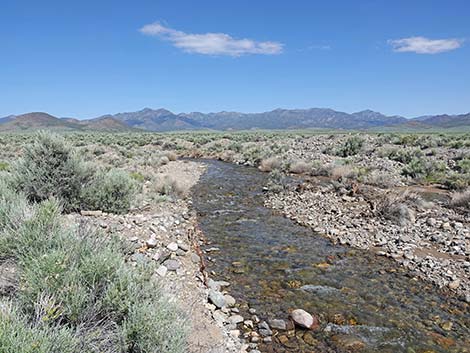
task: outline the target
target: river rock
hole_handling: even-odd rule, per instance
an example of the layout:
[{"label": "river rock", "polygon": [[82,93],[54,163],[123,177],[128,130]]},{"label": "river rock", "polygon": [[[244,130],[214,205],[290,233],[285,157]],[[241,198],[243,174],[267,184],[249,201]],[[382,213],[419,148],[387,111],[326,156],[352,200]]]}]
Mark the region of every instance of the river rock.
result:
[{"label": "river rock", "polygon": [[460,285],[460,280],[456,279],[458,280],[455,280],[449,283],[448,286],[451,289],[457,289]]},{"label": "river rock", "polygon": [[186,252],[190,250],[190,248],[188,244],[184,243],[179,243],[178,246],[180,249]]},{"label": "river rock", "polygon": [[174,242],[171,243],[170,242],[167,246],[167,249],[174,252],[178,250],[178,244]]},{"label": "river rock", "polygon": [[221,308],[225,307],[226,303],[223,294],[218,291],[214,289],[210,289],[209,292],[209,296],[208,294],[209,299],[216,307]]},{"label": "river rock", "polygon": [[286,323],[284,320],[280,319],[271,319],[273,320],[268,320],[270,327],[279,330],[286,330]]},{"label": "river rock", "polygon": [[162,264],[166,266],[169,271],[175,271],[180,267],[180,263],[177,260],[169,259]]},{"label": "river rock", "polygon": [[158,242],[156,238],[154,237],[150,237],[146,242],[146,246],[149,248],[155,248],[157,246]]},{"label": "river rock", "polygon": [[228,319],[228,322],[231,324],[238,324],[244,321],[243,317],[240,315],[234,315],[232,316]]},{"label": "river rock", "polygon": [[235,305],[236,303],[235,297],[234,299],[231,295],[224,295],[224,298],[227,306],[231,307]]},{"label": "river rock", "polygon": [[307,328],[308,329],[312,329],[318,327],[318,320],[315,318],[310,314],[304,310],[302,309],[296,309],[292,311],[290,315],[295,324],[301,327]]}]

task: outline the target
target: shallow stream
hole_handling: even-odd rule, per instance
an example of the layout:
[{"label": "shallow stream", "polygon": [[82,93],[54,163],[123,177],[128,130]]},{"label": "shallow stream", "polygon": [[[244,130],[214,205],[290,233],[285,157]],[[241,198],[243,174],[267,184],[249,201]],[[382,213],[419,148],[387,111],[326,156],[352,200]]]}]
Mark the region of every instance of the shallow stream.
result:
[{"label": "shallow stream", "polygon": [[221,251],[212,251],[207,254],[213,261],[207,261],[209,271],[214,271],[216,280],[225,280],[231,283],[229,290],[241,305],[243,316],[249,318],[245,303],[257,310],[257,315],[263,320],[278,318],[287,319],[289,310],[300,308],[319,316],[321,329],[313,332],[297,331],[295,335],[279,332],[273,339],[273,343],[260,346],[260,350],[266,352],[405,352],[409,353],[452,352],[470,352],[470,314],[468,305],[447,295],[431,285],[416,280],[391,260],[377,256],[370,252],[333,244],[327,239],[263,206],[263,188],[268,180],[268,176],[254,168],[243,167],[217,161],[204,161],[209,167],[194,190],[194,206],[198,214],[200,226],[210,244],[206,248],[217,248]]}]

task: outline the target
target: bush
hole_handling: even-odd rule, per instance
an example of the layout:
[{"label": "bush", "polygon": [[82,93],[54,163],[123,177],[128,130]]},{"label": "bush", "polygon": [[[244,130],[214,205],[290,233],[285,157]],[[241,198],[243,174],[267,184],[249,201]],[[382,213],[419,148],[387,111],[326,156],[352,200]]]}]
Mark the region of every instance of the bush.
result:
[{"label": "bush", "polygon": [[303,161],[295,161],[290,165],[289,170],[290,172],[296,174],[301,174],[309,172],[312,169],[310,165],[307,163]]},{"label": "bush", "polygon": [[456,207],[463,208],[469,210],[470,210],[470,189],[463,192],[455,193],[452,197],[451,202],[451,206]]},{"label": "bush", "polygon": [[155,191],[161,195],[172,196],[184,197],[188,192],[187,188],[175,178],[169,175],[165,175],[163,176],[158,176],[154,183]]},{"label": "bush", "polygon": [[9,170],[9,164],[5,162],[0,161],[0,171],[5,171]]},{"label": "bush", "polygon": [[132,202],[137,191],[137,182],[127,173],[120,170],[113,169],[107,172],[100,171],[88,185],[83,190],[81,194],[82,205],[82,209],[87,209],[100,210],[113,213],[126,213],[130,208]]},{"label": "bush", "polygon": [[269,173],[269,180],[266,186],[265,190],[276,193],[278,193],[284,190],[285,188],[285,183],[284,178],[282,173],[279,169],[275,169]]},{"label": "bush", "polygon": [[[123,245],[117,240],[95,234],[84,227],[66,228],[60,222],[60,205],[53,200],[30,206],[18,196],[10,201],[19,205],[19,210],[10,209],[9,214],[20,214],[26,209],[30,216],[18,224],[16,220],[8,218],[3,221],[6,226],[0,228],[0,258],[10,258],[16,261],[20,273],[18,286],[14,297],[0,302],[0,346],[2,352],[74,353],[79,352],[101,353],[128,352],[185,352],[185,318],[162,294],[148,267],[134,268],[127,263],[122,253]],[[13,194],[2,186],[2,202],[7,201]]]},{"label": "bush", "polygon": [[377,203],[376,208],[376,212],[382,217],[402,226],[405,226],[411,223],[415,223],[415,212],[412,207],[418,203],[420,203],[420,198],[415,194],[406,192],[402,194],[387,194]]},{"label": "bush", "polygon": [[59,199],[65,213],[82,209],[98,209],[109,212],[118,213],[126,212],[129,208],[137,190],[135,181],[125,172],[117,170],[111,170],[105,173],[84,162],[64,139],[57,135],[41,132],[36,137],[35,142],[26,147],[24,157],[12,167],[13,183],[16,189],[24,193],[31,202],[39,202],[53,198]]},{"label": "bush", "polygon": [[402,170],[402,174],[405,176],[409,176],[414,179],[428,179],[428,181],[435,182],[438,180],[439,174],[445,172],[445,166],[437,162],[423,158],[413,158]]},{"label": "bush", "polygon": [[53,197],[58,199],[62,202],[65,212],[76,210],[80,207],[80,193],[82,188],[88,183],[92,176],[93,172],[76,154],[65,140],[57,135],[42,132],[37,135],[35,142],[26,146],[23,158],[13,166],[12,171],[17,189],[23,191],[31,202],[40,202]]},{"label": "bush", "polygon": [[355,155],[360,152],[362,148],[364,143],[363,139],[357,136],[353,136],[353,137],[348,138],[344,144],[336,151],[336,155],[343,157],[346,157]]},{"label": "bush", "polygon": [[261,161],[259,168],[261,171],[266,172],[270,172],[276,169],[280,169],[281,168],[281,164],[280,160],[276,157],[271,157]]}]

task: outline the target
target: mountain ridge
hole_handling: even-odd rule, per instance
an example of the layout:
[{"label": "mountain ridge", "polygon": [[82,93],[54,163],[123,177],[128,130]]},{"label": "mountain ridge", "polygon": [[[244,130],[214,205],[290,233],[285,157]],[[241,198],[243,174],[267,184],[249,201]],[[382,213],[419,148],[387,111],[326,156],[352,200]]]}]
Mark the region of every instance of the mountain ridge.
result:
[{"label": "mountain ridge", "polygon": [[37,112],[24,114],[16,116],[12,115],[0,119],[0,131],[17,131],[34,130],[43,128],[61,130],[90,130],[116,132],[133,131],[153,131],[157,132],[178,131],[209,130],[227,131],[234,130],[275,129],[307,129],[311,128],[324,129],[353,130],[371,130],[383,128],[407,128],[416,129],[449,128],[470,127],[470,113],[454,115],[443,114],[423,116],[409,119],[398,115],[390,116],[368,109],[352,113],[341,112],[328,108],[291,109],[277,108],[271,111],[255,113],[245,113],[230,111],[224,111],[211,113],[193,112],[176,114],[164,108],[155,109],[145,108],[138,111],[103,115],[96,118],[80,120],[73,118],[58,118],[46,113]]}]

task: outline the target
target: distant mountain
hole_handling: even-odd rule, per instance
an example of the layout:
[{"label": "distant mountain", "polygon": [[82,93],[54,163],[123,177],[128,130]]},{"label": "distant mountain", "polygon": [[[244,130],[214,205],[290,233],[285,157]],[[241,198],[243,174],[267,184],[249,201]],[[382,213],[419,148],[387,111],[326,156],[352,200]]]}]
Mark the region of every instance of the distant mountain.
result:
[{"label": "distant mountain", "polygon": [[445,115],[428,116],[411,119],[418,121],[423,124],[432,127],[450,128],[461,127],[465,126],[466,127],[470,126],[470,113],[465,114],[457,115],[449,115],[443,114]]},{"label": "distant mountain", "polygon": [[145,107],[142,111],[127,113],[121,113],[109,116],[126,123],[130,126],[152,131],[196,130],[201,129],[226,130],[271,129],[329,128],[336,129],[364,129],[377,126],[389,126],[407,122],[405,118],[396,116],[390,117],[368,110],[352,114],[319,108],[290,110],[284,109],[278,109],[268,112],[258,113],[221,112],[208,114],[197,112],[176,114],[164,109],[153,110]]},{"label": "distant mountain", "polygon": [[370,110],[366,110],[354,113],[347,113],[325,108],[297,109],[276,109],[272,111],[260,113],[221,112],[213,113],[206,113],[196,112],[175,114],[165,109],[155,110],[148,108],[139,111],[106,115],[94,119],[82,120],[71,118],[57,118],[45,113],[31,113],[18,116],[11,116],[0,119],[0,131],[47,129],[70,130],[91,130],[117,132],[137,129],[141,130],[165,132],[166,131],[217,130],[284,129],[306,129],[310,128],[323,129],[364,130],[375,130],[453,128],[465,127],[470,129],[470,114],[426,116],[410,119],[399,116],[389,116]]},{"label": "distant mountain", "polygon": [[181,115],[177,115],[167,110],[163,109],[153,110],[149,108],[146,108],[138,112],[120,113],[113,115],[106,115],[97,119],[112,118],[122,122],[131,127],[152,131],[164,131],[187,130],[202,129],[204,127],[194,120]]},{"label": "distant mountain", "polygon": [[44,129],[48,130],[69,131],[73,131],[77,130],[82,131],[96,131],[119,132],[132,130],[132,128],[125,124],[115,119],[110,118],[104,119],[99,119],[81,120],[70,118],[58,118],[46,113],[37,112],[15,116],[11,116],[0,119],[0,131],[31,131]]}]

